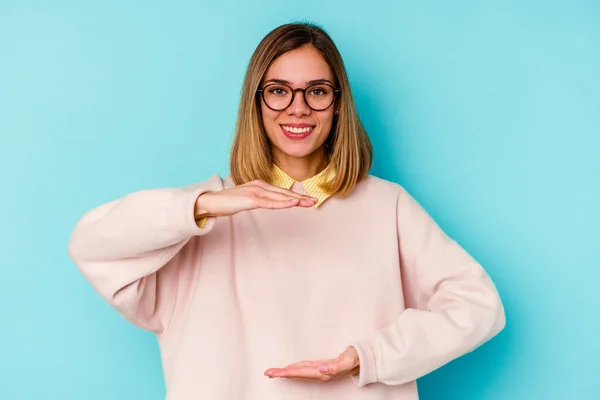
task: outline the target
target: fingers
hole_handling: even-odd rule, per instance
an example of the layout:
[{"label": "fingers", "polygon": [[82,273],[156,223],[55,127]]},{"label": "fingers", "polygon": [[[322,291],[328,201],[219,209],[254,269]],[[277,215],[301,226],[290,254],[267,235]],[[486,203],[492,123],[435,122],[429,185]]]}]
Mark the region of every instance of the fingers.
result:
[{"label": "fingers", "polygon": [[287,208],[296,206],[307,207],[311,207],[316,204],[316,200],[311,200],[305,196],[291,196],[286,193],[272,191],[262,188],[256,188],[255,196],[257,196],[257,206],[265,208],[274,209]]},{"label": "fingers", "polygon": [[292,196],[285,193],[274,191],[267,189],[258,187],[256,194],[259,196],[267,198],[271,200],[284,201],[293,199],[298,200],[308,200],[304,198],[297,196]]},{"label": "fingers", "polygon": [[321,380],[323,376],[316,367],[312,366],[298,366],[294,367],[288,367],[279,369],[275,368],[276,369],[269,370],[269,373],[264,373],[268,376],[272,378],[307,379],[314,380]]},{"label": "fingers", "polygon": [[264,375],[273,378],[283,378],[297,380],[307,380],[324,382],[333,379],[342,377],[348,375],[354,368],[353,362],[350,357],[346,357],[345,353],[334,359],[315,361],[304,361],[289,365],[283,368],[272,368],[265,371]]},{"label": "fingers", "polygon": [[350,347],[333,359],[314,361],[304,361],[292,364],[282,368],[272,368],[265,370],[264,375],[270,378],[284,378],[294,380],[303,380],[325,382],[360,373],[360,362],[358,358],[358,353],[354,347]]},{"label": "fingers", "polygon": [[258,198],[256,201],[257,207],[261,208],[270,209],[282,209],[294,207],[299,205],[300,200],[296,199],[282,200],[270,200],[263,198]]},{"label": "fingers", "polygon": [[317,361],[304,361],[292,364],[291,364],[285,367],[286,368],[299,367],[311,366],[315,367],[316,366],[321,362]]},{"label": "fingers", "polygon": [[299,202],[298,206],[305,207],[313,207],[318,202],[315,200],[316,201],[303,199]]},{"label": "fingers", "polygon": [[263,373],[267,376],[269,376],[274,372],[283,370],[294,367],[305,367],[309,366],[316,367],[317,363],[319,362],[311,361],[303,361],[301,362],[300,362],[288,365],[286,367],[282,368],[272,368],[268,369]]},{"label": "fingers", "polygon": [[276,192],[282,194],[287,195],[294,198],[310,200],[314,200],[315,204],[318,199],[310,196],[306,195],[299,194],[288,189],[284,189],[267,183],[261,180],[251,181],[250,184],[272,192]]}]

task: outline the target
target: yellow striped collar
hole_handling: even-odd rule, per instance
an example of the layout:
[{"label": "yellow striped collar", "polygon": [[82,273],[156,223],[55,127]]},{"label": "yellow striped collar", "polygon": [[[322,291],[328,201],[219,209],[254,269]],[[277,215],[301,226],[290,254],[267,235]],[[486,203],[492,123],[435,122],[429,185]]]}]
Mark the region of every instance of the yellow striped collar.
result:
[{"label": "yellow striped collar", "polygon": [[[326,168],[318,174],[310,178],[300,182],[307,194],[318,199],[315,207],[319,207],[327,199],[332,196],[323,190],[320,185],[325,183],[332,179],[335,174],[333,170]],[[277,166],[273,164],[271,183],[272,184],[281,188],[287,189],[291,189],[293,185],[296,181]]]}]

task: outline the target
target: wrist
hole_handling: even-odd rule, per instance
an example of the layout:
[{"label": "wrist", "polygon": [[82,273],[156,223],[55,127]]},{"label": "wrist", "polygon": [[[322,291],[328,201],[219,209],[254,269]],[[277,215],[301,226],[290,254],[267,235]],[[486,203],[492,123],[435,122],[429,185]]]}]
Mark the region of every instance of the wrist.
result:
[{"label": "wrist", "polygon": [[351,371],[351,375],[358,375],[360,371],[360,360],[359,355],[357,351],[354,347],[350,346],[348,350],[352,358],[353,364],[353,368]]},{"label": "wrist", "polygon": [[205,197],[203,198],[204,195],[208,193],[209,192],[205,192],[201,194],[200,194],[196,200],[194,208],[194,216],[195,220],[200,220],[204,218],[211,217],[210,211],[205,207],[204,201]]}]

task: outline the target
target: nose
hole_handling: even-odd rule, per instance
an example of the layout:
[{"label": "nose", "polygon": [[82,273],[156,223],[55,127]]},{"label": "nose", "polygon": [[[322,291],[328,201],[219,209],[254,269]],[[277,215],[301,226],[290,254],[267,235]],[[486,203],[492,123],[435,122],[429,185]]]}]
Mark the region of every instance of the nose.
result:
[{"label": "nose", "polygon": [[287,114],[293,116],[299,117],[310,114],[311,109],[309,108],[304,99],[303,93],[299,91],[296,91],[292,102],[287,109]]}]

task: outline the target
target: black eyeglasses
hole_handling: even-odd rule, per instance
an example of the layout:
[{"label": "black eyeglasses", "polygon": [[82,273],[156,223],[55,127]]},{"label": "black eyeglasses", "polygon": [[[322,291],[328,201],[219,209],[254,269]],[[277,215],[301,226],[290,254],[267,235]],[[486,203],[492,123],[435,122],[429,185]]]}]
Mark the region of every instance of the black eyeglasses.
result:
[{"label": "black eyeglasses", "polygon": [[282,111],[287,108],[293,103],[296,92],[302,92],[304,100],[308,107],[315,111],[323,111],[329,108],[334,102],[336,97],[340,90],[327,83],[320,83],[309,86],[303,89],[302,88],[294,89],[285,84],[273,83],[258,89],[267,107],[274,111]]}]

